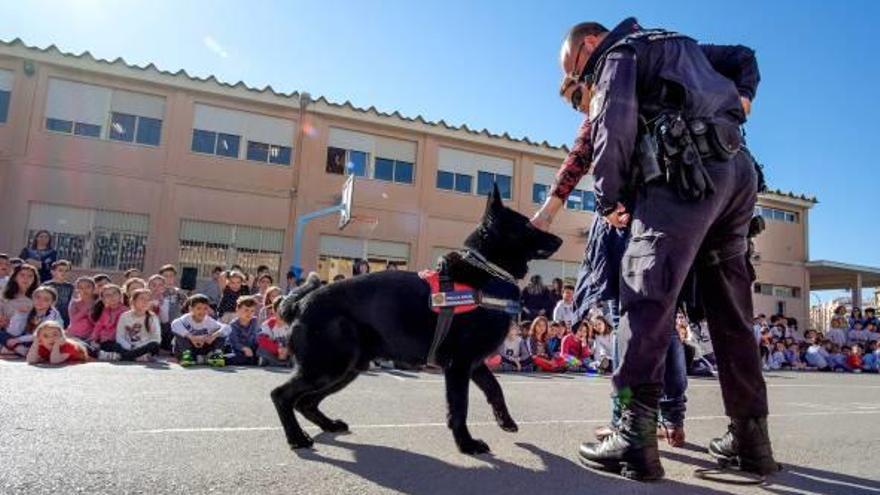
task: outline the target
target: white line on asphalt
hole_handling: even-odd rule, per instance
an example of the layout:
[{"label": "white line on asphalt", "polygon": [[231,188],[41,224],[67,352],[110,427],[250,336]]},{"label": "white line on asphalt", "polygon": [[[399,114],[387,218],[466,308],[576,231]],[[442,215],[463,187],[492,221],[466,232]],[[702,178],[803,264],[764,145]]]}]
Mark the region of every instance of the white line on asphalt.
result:
[{"label": "white line on asphalt", "polygon": [[[193,428],[174,428],[139,430],[130,432],[136,434],[196,433],[229,432],[268,431],[280,430],[280,427],[261,426],[263,427],[215,427]],[[785,414],[770,414],[769,418],[793,418],[819,416],[880,415],[880,411],[850,411],[846,412],[834,411],[809,412]],[[406,428],[445,427],[447,423],[438,422],[434,423],[375,424],[351,425],[351,429],[383,429]],[[559,420],[518,421],[518,425],[536,425],[540,426],[574,424],[605,424],[608,419],[561,419]],[[706,421],[728,419],[723,415],[689,416],[686,421]],[[491,426],[497,424],[494,422],[469,422],[467,426]]]},{"label": "white line on asphalt", "polygon": [[[575,379],[569,380],[538,380],[522,380],[518,381],[514,380],[509,381],[499,380],[499,382],[502,386],[509,385],[559,385],[561,384],[591,387],[606,387],[610,386],[610,380],[605,380],[601,379],[585,383],[586,380]],[[859,389],[880,389],[880,385],[835,384],[782,384],[768,383],[767,388],[836,388]],[[420,383],[443,384],[445,380],[425,379],[406,379],[396,376],[395,378],[411,383]],[[688,388],[720,388],[718,382],[710,383],[694,383],[692,382],[688,384]]]}]

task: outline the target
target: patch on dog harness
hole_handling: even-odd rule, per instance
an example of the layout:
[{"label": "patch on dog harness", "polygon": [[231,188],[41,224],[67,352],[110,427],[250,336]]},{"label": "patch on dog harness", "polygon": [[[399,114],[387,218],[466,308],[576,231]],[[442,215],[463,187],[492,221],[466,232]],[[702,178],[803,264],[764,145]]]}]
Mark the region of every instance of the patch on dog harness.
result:
[{"label": "patch on dog harness", "polygon": [[453,308],[454,314],[460,314],[469,312],[474,310],[479,306],[478,302],[477,293],[473,288],[464,284],[456,283],[453,284],[454,290],[446,292],[440,291],[440,275],[438,271],[432,270],[425,270],[419,273],[419,277],[428,283],[431,291],[430,300],[431,310],[438,314],[443,308]]}]

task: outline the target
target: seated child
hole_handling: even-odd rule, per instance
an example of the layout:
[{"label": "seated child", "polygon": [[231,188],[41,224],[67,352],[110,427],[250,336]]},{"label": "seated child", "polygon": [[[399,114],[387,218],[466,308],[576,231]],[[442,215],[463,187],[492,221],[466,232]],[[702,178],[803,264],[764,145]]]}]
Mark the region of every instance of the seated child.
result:
[{"label": "seated child", "polygon": [[531,371],[531,357],[522,354],[522,343],[521,330],[516,322],[512,322],[507,336],[503,342],[499,351],[502,360],[501,367],[501,371]]},{"label": "seated child", "polygon": [[846,361],[847,366],[851,372],[858,373],[862,371],[863,362],[862,355],[862,349],[860,345],[856,344],[851,347],[848,355]]},{"label": "seated child", "polygon": [[[39,283],[39,275],[36,268],[22,263],[14,268],[4,288],[0,302],[0,352],[14,354],[13,350],[17,344],[7,345],[9,340],[20,336],[28,314],[32,308],[32,295]],[[14,328],[20,333],[10,334],[10,326],[15,322]]]},{"label": "seated child", "polygon": [[613,370],[613,355],[612,332],[610,323],[603,316],[595,316],[592,321],[592,325],[594,338],[592,344],[592,350],[593,367],[599,371],[605,373]]},{"label": "seated child", "polygon": [[791,343],[787,348],[785,352],[785,358],[786,362],[790,368],[797,370],[803,370],[806,368],[806,364],[802,361],[801,356],[801,346],[796,343]]},{"label": "seated child", "polygon": [[100,291],[100,300],[95,304],[91,315],[95,323],[92,333],[88,340],[88,344],[99,360],[112,361],[119,360],[119,356],[115,354],[117,328],[119,317],[128,310],[123,304],[123,295],[122,290],[119,286],[112,284],[106,284]]},{"label": "seated child", "polygon": [[590,346],[588,340],[588,324],[585,322],[577,328],[576,333],[570,333],[563,338],[561,344],[561,354],[565,361],[566,369],[574,371],[582,371],[587,369],[589,363],[590,353]]},{"label": "seated child", "polygon": [[76,339],[67,339],[62,328],[63,323],[53,320],[48,320],[41,323],[34,331],[34,343],[27,352],[26,360],[28,364],[48,363],[53,364],[84,362],[88,360],[88,355],[86,347]]},{"label": "seated child", "polygon": [[844,345],[843,350],[835,344],[831,343],[828,349],[829,355],[829,364],[833,372],[834,371],[848,371],[845,354],[849,352],[849,347]]},{"label": "seated child", "polygon": [[51,273],[52,277],[50,281],[44,284],[53,288],[56,292],[58,296],[56,306],[63,320],[65,326],[68,326],[70,322],[68,312],[69,305],[72,296],[75,289],[74,285],[67,282],[68,273],[71,269],[71,262],[62,259],[54,262],[51,266]]},{"label": "seated child", "polygon": [[57,298],[55,291],[50,286],[41,286],[33,291],[31,299],[31,310],[22,316],[19,314],[11,320],[7,332],[14,337],[6,340],[5,349],[10,350],[19,356],[26,357],[28,350],[32,344],[36,328],[45,321],[54,321],[63,326],[63,320],[55,305]]},{"label": "seated child", "polygon": [[244,274],[236,270],[232,270],[228,276],[224,272],[219,276],[218,281],[222,289],[222,295],[217,310],[217,314],[219,319],[224,322],[231,321],[235,316],[235,309],[238,298],[245,295],[249,295],[249,291],[247,285],[245,285],[245,278]]},{"label": "seated child", "polygon": [[68,307],[68,314],[70,322],[66,332],[68,336],[84,341],[89,339],[93,331],[95,322],[91,317],[92,310],[96,300],[95,294],[96,286],[93,280],[89,277],[79,277],[75,283],[75,294]]},{"label": "seated child", "polygon": [[852,346],[858,344],[863,344],[867,339],[867,334],[863,329],[863,325],[861,321],[855,321],[852,328],[848,331],[847,336],[847,341],[848,345]]},{"label": "seated child", "polygon": [[841,346],[846,345],[848,338],[846,327],[847,323],[845,318],[836,316],[831,319],[831,327],[827,332],[825,337],[836,345]]},{"label": "seated child", "polygon": [[260,326],[255,314],[258,308],[256,296],[240,296],[236,304],[236,318],[229,323],[224,331],[231,354],[226,355],[226,365],[256,365],[258,360],[256,353],[257,347],[257,337],[260,330]]},{"label": "seated child", "polygon": [[222,325],[207,314],[211,310],[209,297],[200,294],[196,294],[188,298],[185,306],[189,312],[172,321],[171,328],[174,335],[174,351],[181,365],[186,367],[197,363],[201,364],[210,361],[211,366],[225,366],[222,350],[225,340]]},{"label": "seated child", "polygon": [[273,301],[272,306],[273,314],[262,324],[260,333],[257,338],[258,344],[257,354],[259,359],[257,363],[261,366],[292,366],[293,359],[289,349],[289,343],[291,331],[290,327],[282,319],[277,316],[277,311],[280,304],[284,298],[280,296]]},{"label": "seated child", "polygon": [[815,337],[808,337],[808,346],[805,356],[805,360],[808,366],[815,368],[820,371],[830,371],[831,369],[829,361],[830,356],[824,345],[815,340]]},{"label": "seated child", "polygon": [[778,370],[789,367],[789,366],[786,360],[785,351],[785,346],[784,342],[778,341],[775,344],[773,352],[770,355],[768,361],[768,365],[771,370]]},{"label": "seated child", "polygon": [[159,352],[161,339],[161,332],[158,316],[150,310],[151,294],[149,289],[134,289],[129,295],[129,304],[130,310],[122,314],[119,318],[116,333],[116,345],[113,351],[118,355],[121,361],[151,362]]},{"label": "seated child", "polygon": [[880,371],[880,347],[876,341],[870,341],[863,357],[862,371],[875,373]]}]

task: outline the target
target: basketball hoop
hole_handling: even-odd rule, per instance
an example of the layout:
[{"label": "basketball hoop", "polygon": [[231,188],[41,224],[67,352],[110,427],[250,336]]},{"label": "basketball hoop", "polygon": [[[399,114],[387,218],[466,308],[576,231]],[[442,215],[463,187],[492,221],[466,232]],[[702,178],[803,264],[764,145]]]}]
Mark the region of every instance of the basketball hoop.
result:
[{"label": "basketball hoop", "polygon": [[355,175],[349,175],[344,184],[341,197],[340,205],[340,213],[338,226],[339,230],[343,230],[353,219],[351,211],[352,207],[354,184]]},{"label": "basketball hoop", "polygon": [[365,215],[355,215],[350,217],[349,221],[346,225],[345,230],[350,233],[358,237],[370,237],[377,226],[379,222],[379,218],[375,216]]}]

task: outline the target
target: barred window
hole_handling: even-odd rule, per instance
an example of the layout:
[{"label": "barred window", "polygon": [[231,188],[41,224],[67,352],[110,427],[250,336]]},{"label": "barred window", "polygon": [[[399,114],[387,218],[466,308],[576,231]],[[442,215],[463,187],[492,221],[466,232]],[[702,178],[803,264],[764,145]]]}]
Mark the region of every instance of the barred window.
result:
[{"label": "barred window", "polygon": [[27,234],[29,244],[39,230],[47,230],[52,234],[54,246],[60,259],[68,259],[74,267],[111,271],[123,271],[133,267],[143,271],[149,228],[149,215],[97,209],[89,209],[35,202],[30,204]]},{"label": "barred window", "polygon": [[182,219],[179,237],[179,266],[184,267],[195,267],[198,271],[198,276],[204,278],[209,277],[212,269],[216,266],[228,267],[234,264],[240,265],[246,272],[255,273],[258,266],[266,264],[277,281],[279,273],[283,248],[284,231],[273,229]]}]

